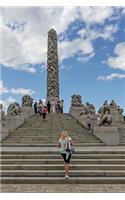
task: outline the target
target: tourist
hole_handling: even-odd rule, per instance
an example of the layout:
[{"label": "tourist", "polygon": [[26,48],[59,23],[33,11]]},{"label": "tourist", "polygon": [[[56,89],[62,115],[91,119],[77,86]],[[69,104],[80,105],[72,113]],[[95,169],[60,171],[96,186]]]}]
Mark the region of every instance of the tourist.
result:
[{"label": "tourist", "polygon": [[59,140],[59,146],[60,152],[64,160],[64,164],[65,174],[65,178],[68,179],[70,178],[68,174],[69,174],[69,166],[70,160],[72,153],[71,152],[67,152],[66,149],[66,144],[70,141],[72,144],[72,140],[70,136],[69,138],[69,135],[67,131],[62,131],[61,136]]},{"label": "tourist", "polygon": [[38,107],[38,111],[40,115],[41,116],[42,116],[42,112],[44,105],[42,101],[40,100],[39,99]]},{"label": "tourist", "polygon": [[86,121],[86,127],[90,133],[91,130],[91,120],[89,115],[88,114]]},{"label": "tourist", "polygon": [[49,100],[47,104],[48,113],[50,113],[51,105]]},{"label": "tourist", "polygon": [[60,112],[63,113],[63,108],[64,102],[63,98],[60,103]]},{"label": "tourist", "polygon": [[34,112],[37,113],[37,102],[35,102],[34,105]]},{"label": "tourist", "polygon": [[60,103],[59,99],[56,103],[56,112],[59,113],[60,111]]},{"label": "tourist", "polygon": [[46,106],[44,106],[42,110],[42,112],[43,120],[46,121],[47,119],[46,120],[46,115],[48,112],[48,110]]},{"label": "tourist", "polygon": [[51,103],[51,108],[52,114],[56,113],[56,106],[54,98]]}]

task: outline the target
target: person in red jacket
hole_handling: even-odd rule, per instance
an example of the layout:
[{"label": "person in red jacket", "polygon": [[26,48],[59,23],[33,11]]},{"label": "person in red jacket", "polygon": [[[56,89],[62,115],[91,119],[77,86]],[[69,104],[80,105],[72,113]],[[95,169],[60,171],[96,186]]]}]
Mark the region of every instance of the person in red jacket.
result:
[{"label": "person in red jacket", "polygon": [[45,120],[47,120],[46,117],[46,116],[48,112],[48,110],[46,106],[45,105],[42,111],[43,120],[47,121]]}]

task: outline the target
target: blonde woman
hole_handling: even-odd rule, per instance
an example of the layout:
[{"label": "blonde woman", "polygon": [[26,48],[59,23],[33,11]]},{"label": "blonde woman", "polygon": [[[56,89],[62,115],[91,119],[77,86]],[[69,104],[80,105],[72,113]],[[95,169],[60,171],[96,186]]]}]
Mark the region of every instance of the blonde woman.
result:
[{"label": "blonde woman", "polygon": [[69,172],[69,166],[71,155],[72,155],[71,152],[67,152],[66,150],[66,146],[69,141],[72,143],[72,140],[70,136],[69,138],[69,135],[67,131],[62,131],[61,136],[59,140],[59,146],[60,152],[64,160],[64,164],[65,174],[65,178],[68,179],[70,178],[68,174]]}]

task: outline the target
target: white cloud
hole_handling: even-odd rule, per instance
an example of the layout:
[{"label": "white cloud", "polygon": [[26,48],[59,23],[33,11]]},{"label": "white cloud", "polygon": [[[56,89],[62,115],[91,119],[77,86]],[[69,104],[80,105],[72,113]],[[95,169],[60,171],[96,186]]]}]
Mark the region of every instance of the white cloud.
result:
[{"label": "white cloud", "polygon": [[[59,36],[60,33],[64,35],[68,29],[71,23],[78,19],[82,22],[86,23],[86,26],[89,27],[94,24],[102,24],[113,15],[114,8],[110,7],[19,7],[5,7],[1,9],[2,20],[1,41],[2,53],[0,61],[5,67],[9,67],[21,71],[26,71],[31,73],[35,73],[36,71],[35,65],[39,63],[46,63],[47,59],[47,33],[51,28],[55,28]],[[104,31],[100,31],[98,32],[94,30],[88,33],[87,32],[87,37],[84,41],[83,38],[77,38],[72,41],[64,40],[59,43],[60,59],[62,60],[74,56],[77,52],[81,51],[83,56],[92,53],[93,49],[92,40],[95,40],[100,37],[104,39],[111,39],[114,32],[116,32],[117,26],[107,25]]]},{"label": "white cloud", "polygon": [[123,74],[111,73],[110,75],[104,76],[100,76],[96,79],[99,80],[104,80],[109,81],[115,79],[121,79],[125,78],[125,74]]},{"label": "white cloud", "polygon": [[12,103],[16,101],[13,97],[12,98],[11,96],[7,98],[7,102],[10,103]]},{"label": "white cloud", "polygon": [[80,52],[82,56],[83,55],[86,55],[92,53],[93,51],[94,50],[92,45],[90,41],[88,40],[81,41],[80,39],[75,39],[72,41],[64,41],[59,44],[59,57],[60,61],[61,61],[68,58],[73,57],[76,53]]},{"label": "white cloud", "polygon": [[72,68],[72,66],[70,64],[69,66],[61,64],[63,65],[60,66],[60,70],[68,70]]},{"label": "white cloud", "polygon": [[122,43],[118,43],[115,47],[114,52],[116,55],[115,57],[109,57],[107,61],[106,62],[110,67],[114,69],[118,69],[125,70],[125,42],[120,42]]},{"label": "white cloud", "polygon": [[81,36],[81,38],[85,39],[88,38],[89,38],[90,41],[97,40],[95,39],[101,38],[105,40],[112,40],[113,38],[113,34],[117,32],[118,30],[118,26],[116,25],[106,25],[102,28],[95,29],[87,28],[89,27],[79,30],[77,34]]},{"label": "white cloud", "polygon": [[1,80],[0,83],[0,94],[4,93],[8,93],[10,91],[5,87],[3,86],[3,82]]},{"label": "white cloud", "polygon": [[36,92],[30,89],[20,88],[13,88],[9,89],[3,86],[3,81],[0,81],[0,94],[7,93],[15,94],[19,95],[23,95],[27,94],[28,95],[32,95],[36,93]]},{"label": "white cloud", "polygon": [[95,53],[93,53],[95,52],[91,53],[85,56],[79,57],[77,59],[79,62],[84,63],[88,62],[90,59],[94,57]]},{"label": "white cloud", "polygon": [[80,7],[79,10],[80,16],[85,23],[90,24],[102,24],[106,21],[105,20],[112,16],[113,12],[113,8],[108,6],[107,7],[103,7],[97,6],[99,7],[95,7],[91,6],[93,7]]},{"label": "white cloud", "polygon": [[1,98],[0,103],[1,104],[3,105],[3,108],[5,111],[6,112],[9,105],[10,104],[16,102],[16,99],[10,96],[5,100],[2,100]]},{"label": "white cloud", "polygon": [[8,91],[13,94],[17,94],[18,96],[18,94],[23,95],[28,94],[26,95],[31,95],[36,93],[36,92],[30,89],[18,88],[12,88]]},{"label": "white cloud", "polygon": [[[62,33],[66,31],[70,23],[74,21],[77,17],[78,13],[76,7],[58,7],[58,9],[55,7],[43,7],[45,8],[37,7],[30,7],[18,8],[2,8],[2,36],[1,34],[2,42],[2,53],[1,57],[0,62],[7,67],[10,67],[17,70],[30,72],[33,73],[36,71],[35,67],[31,67],[28,63],[34,65],[38,63],[46,63],[47,58],[46,53],[47,55],[47,33],[52,27],[55,28],[58,34]],[[23,23],[25,24],[24,28],[21,32],[19,28]]]}]

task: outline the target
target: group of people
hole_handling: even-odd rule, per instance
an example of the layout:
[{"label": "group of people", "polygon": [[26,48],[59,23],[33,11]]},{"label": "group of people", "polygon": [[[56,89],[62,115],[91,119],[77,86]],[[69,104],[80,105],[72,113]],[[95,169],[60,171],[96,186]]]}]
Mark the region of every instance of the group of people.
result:
[{"label": "group of people", "polygon": [[45,118],[46,120],[46,114],[49,113],[53,114],[56,113],[63,113],[63,108],[64,102],[63,98],[60,102],[59,100],[57,101],[53,99],[51,102],[49,100],[45,106],[42,100],[39,100],[38,104],[36,101],[34,104],[34,111],[35,113],[39,113],[41,117],[42,115],[44,120]]}]

